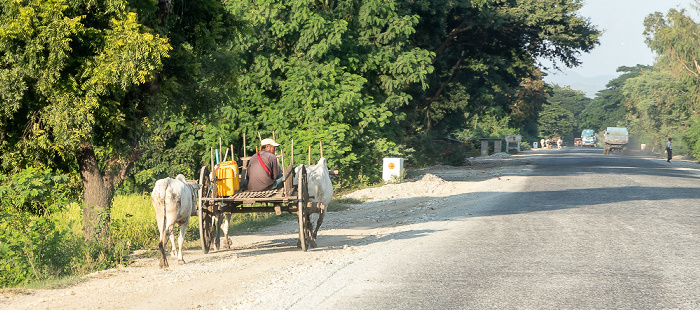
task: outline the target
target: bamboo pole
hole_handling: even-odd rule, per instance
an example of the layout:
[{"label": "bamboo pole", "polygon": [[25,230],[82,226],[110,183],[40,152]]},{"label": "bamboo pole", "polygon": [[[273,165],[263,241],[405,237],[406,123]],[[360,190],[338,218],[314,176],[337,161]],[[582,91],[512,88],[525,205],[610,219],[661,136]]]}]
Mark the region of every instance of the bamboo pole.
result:
[{"label": "bamboo pole", "polygon": [[275,142],[276,142],[275,132],[273,130],[272,132],[272,137]]},{"label": "bamboo pole", "polygon": [[260,142],[262,142],[262,139],[259,131],[257,131],[257,132]]},{"label": "bamboo pole", "polygon": [[243,136],[243,157],[247,157],[247,153],[246,148],[247,148],[246,143],[246,136],[244,131]]},{"label": "bamboo pole", "polygon": [[221,163],[221,158],[220,154],[222,153],[222,139],[223,138],[219,137],[219,154],[217,159],[219,163],[220,161]]},{"label": "bamboo pole", "polygon": [[234,155],[235,153],[234,154],[233,144],[230,145],[231,155],[232,156],[231,159],[233,161],[235,161]]},{"label": "bamboo pole", "polygon": [[281,155],[282,155],[281,159],[283,170],[283,172],[285,167],[284,156],[284,152],[282,148],[280,148]]},{"label": "bamboo pole", "polygon": [[214,152],[213,147],[210,147],[210,165],[212,172],[214,168]]},{"label": "bamboo pole", "polygon": [[229,151],[228,147],[225,152],[225,154],[224,158],[222,162],[226,161],[228,156]]}]

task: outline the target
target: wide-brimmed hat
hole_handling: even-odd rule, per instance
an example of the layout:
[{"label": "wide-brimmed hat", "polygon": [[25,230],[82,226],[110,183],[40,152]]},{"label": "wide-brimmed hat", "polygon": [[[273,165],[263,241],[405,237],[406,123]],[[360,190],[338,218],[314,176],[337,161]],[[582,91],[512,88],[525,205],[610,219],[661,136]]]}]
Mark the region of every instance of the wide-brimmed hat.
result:
[{"label": "wide-brimmed hat", "polygon": [[280,145],[277,143],[272,139],[267,138],[262,140],[261,143],[262,146],[267,145],[272,145],[276,147]]}]

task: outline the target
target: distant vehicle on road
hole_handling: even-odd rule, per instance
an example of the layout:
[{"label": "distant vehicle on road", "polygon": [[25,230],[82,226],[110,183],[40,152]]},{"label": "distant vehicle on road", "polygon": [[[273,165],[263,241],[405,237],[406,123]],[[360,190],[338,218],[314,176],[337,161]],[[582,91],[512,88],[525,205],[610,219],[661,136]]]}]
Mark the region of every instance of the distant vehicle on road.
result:
[{"label": "distant vehicle on road", "polygon": [[582,146],[582,139],[580,138],[574,138],[574,147],[578,147]]},{"label": "distant vehicle on road", "polygon": [[594,130],[590,129],[585,129],[582,131],[581,138],[581,145],[584,146],[596,147],[598,142],[596,137],[595,134]]},{"label": "distant vehicle on road", "polygon": [[622,151],[626,150],[629,138],[627,129],[622,127],[607,127],[604,137],[604,154],[606,155],[611,152]]}]

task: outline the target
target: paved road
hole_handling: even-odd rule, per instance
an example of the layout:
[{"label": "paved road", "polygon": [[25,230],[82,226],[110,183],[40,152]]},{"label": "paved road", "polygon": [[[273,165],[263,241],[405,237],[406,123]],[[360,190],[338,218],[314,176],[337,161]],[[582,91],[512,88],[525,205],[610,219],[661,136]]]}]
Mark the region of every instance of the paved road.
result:
[{"label": "paved road", "polygon": [[304,307],[310,303],[329,309],[676,309],[700,309],[700,171],[679,169],[664,161],[618,155],[602,156],[601,150],[571,149],[542,152],[536,159],[538,165],[531,173],[522,191],[515,193],[486,193],[454,200],[456,206],[441,215],[443,219],[385,247],[385,253],[377,253],[375,258],[356,263],[335,275],[333,283],[344,283],[340,286],[314,290],[317,294],[297,306]]}]

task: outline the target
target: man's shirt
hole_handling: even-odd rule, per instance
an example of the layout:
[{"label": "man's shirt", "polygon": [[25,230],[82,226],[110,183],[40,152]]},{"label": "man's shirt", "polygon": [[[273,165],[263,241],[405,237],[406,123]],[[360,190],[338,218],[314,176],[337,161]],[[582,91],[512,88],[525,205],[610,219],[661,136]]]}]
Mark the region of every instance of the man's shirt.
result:
[{"label": "man's shirt", "polygon": [[[279,165],[275,155],[265,150],[263,150],[251,157],[249,163],[247,172],[249,181],[247,188],[250,191],[262,191],[270,189],[274,182],[279,176]],[[269,172],[269,174],[260,164],[260,160],[258,159],[258,155]]]}]

